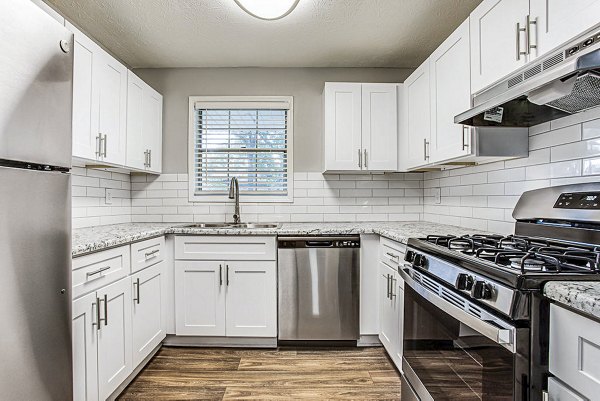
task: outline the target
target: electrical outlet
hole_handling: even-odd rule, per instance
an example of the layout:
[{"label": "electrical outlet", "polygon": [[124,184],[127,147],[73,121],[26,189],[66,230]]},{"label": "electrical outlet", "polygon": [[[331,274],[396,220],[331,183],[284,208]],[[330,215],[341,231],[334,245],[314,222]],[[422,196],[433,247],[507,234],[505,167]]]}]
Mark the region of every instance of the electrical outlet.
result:
[{"label": "electrical outlet", "polygon": [[441,204],[441,188],[439,187],[437,187],[433,189],[435,201],[434,200],[435,204]]},{"label": "electrical outlet", "polygon": [[113,203],[113,194],[112,189],[108,188],[106,188],[105,193],[105,204],[109,205]]}]

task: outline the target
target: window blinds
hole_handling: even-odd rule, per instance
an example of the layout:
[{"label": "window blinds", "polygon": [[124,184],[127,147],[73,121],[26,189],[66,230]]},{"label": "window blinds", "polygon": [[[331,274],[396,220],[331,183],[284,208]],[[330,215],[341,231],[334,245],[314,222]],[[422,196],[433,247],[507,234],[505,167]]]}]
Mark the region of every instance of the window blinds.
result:
[{"label": "window blinds", "polygon": [[238,178],[241,193],[248,195],[287,195],[288,189],[288,108],[259,108],[255,103],[253,108],[217,108],[219,104],[196,104],[195,108],[194,168],[195,174],[194,180],[195,194],[223,194],[228,191],[229,181],[234,176]]}]

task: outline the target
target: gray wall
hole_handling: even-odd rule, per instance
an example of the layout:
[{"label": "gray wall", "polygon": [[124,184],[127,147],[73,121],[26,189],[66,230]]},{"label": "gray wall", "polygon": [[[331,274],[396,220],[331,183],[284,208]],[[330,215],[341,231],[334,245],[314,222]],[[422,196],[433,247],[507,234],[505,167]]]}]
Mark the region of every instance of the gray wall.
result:
[{"label": "gray wall", "polygon": [[321,172],[322,158],[322,110],[321,95],[325,81],[366,82],[402,82],[411,73],[410,69],[344,68],[179,68],[175,69],[136,69],[135,73],[157,90],[164,95],[163,173],[187,173],[188,101],[188,96],[249,95],[290,95],[294,97],[294,168],[296,172]]}]

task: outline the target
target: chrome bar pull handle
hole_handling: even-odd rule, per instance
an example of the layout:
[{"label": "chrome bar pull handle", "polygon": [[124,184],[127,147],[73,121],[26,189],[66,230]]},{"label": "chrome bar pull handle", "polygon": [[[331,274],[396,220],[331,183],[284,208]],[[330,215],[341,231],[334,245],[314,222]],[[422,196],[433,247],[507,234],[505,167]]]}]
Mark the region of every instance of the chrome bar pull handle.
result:
[{"label": "chrome bar pull handle", "polygon": [[[469,142],[470,128],[467,126],[463,126],[462,137],[462,149],[463,151],[468,149],[469,147]],[[467,140],[465,140],[465,138],[466,136]],[[466,133],[467,135],[464,134]]]},{"label": "chrome bar pull handle", "polygon": [[97,137],[96,135],[96,151],[95,153],[97,157],[100,157],[101,155],[101,134],[102,136],[101,132]]},{"label": "chrome bar pull handle", "polygon": [[226,265],[226,285],[229,286],[229,265]]},{"label": "chrome bar pull handle", "polygon": [[526,36],[527,34],[527,28],[521,28],[520,22],[516,22],[516,60],[519,61],[522,55],[524,56],[528,54],[528,52],[526,51],[521,51],[520,46],[520,36],[521,32],[525,32]]},{"label": "chrome bar pull handle", "polygon": [[221,287],[223,283],[222,274],[222,264],[219,264],[219,284]]},{"label": "chrome bar pull handle", "polygon": [[531,41],[531,36],[532,26],[534,26],[537,33],[537,18],[531,19],[531,15],[527,15],[526,20],[527,25],[526,26],[526,38],[527,50],[527,54],[531,54],[531,49],[537,49],[537,44],[532,44]]},{"label": "chrome bar pull handle", "polygon": [[[107,318],[107,309],[108,311],[107,304],[107,294],[105,294],[103,298],[97,298],[98,302],[98,322],[99,326],[102,321],[103,321],[106,327],[108,323]],[[103,306],[104,312],[104,318],[101,317],[100,308],[101,303],[104,302],[104,308]]]},{"label": "chrome bar pull handle", "polygon": [[361,168],[362,168],[362,154],[361,149],[358,149],[358,167]]},{"label": "chrome bar pull handle", "polygon": [[146,252],[145,254],[145,258],[146,260],[154,258],[158,256],[159,249],[157,249],[150,252]]},{"label": "chrome bar pull handle", "polygon": [[395,259],[399,259],[399,255],[396,255],[390,252],[386,252],[386,255],[390,256],[390,257]]},{"label": "chrome bar pull handle", "polygon": [[103,150],[103,156],[106,157],[107,157],[107,134],[104,134],[104,140],[103,138],[104,143]]},{"label": "chrome bar pull handle", "polygon": [[148,152],[148,167],[151,167],[152,163],[152,158],[151,149],[149,149]]},{"label": "chrome bar pull handle", "polygon": [[424,160],[428,160],[429,158],[428,150],[429,142],[425,137],[424,140]]},{"label": "chrome bar pull handle", "polygon": [[390,299],[395,298],[396,296],[396,294],[394,292],[395,282],[397,281],[392,275],[391,277],[390,294]]},{"label": "chrome bar pull handle", "polygon": [[95,325],[98,332],[101,328],[100,321],[100,308],[99,306],[100,302],[100,298],[97,297],[95,303],[92,303],[92,310],[95,306],[96,323],[92,321],[92,326],[94,327]]},{"label": "chrome bar pull handle", "polygon": [[111,266],[106,266],[101,268],[100,268],[94,271],[86,273],[86,275],[89,279],[89,277],[94,275],[99,274],[111,268]]},{"label": "chrome bar pull handle", "polygon": [[390,295],[391,291],[390,290],[390,276],[389,274],[385,275],[387,276],[387,299],[391,299]]},{"label": "chrome bar pull handle", "polygon": [[146,149],[144,152],[144,167],[148,167],[148,152]]},{"label": "chrome bar pull handle", "polygon": [[140,280],[138,277],[134,283],[134,290],[135,292],[133,300],[138,304],[140,303]]},{"label": "chrome bar pull handle", "polygon": [[368,164],[367,149],[365,149],[363,150],[364,158],[364,167],[367,168],[368,168]]}]

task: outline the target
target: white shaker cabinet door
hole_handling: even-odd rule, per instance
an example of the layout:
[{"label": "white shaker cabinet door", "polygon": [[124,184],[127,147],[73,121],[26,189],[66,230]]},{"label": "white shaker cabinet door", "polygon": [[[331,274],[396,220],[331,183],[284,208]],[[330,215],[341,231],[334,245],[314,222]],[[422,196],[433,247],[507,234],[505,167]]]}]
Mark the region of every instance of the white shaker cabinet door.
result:
[{"label": "white shaker cabinet door", "polygon": [[226,283],[224,261],[175,261],[175,301],[176,335],[214,336],[225,336],[225,305]]},{"label": "white shaker cabinet door", "polygon": [[379,287],[379,319],[380,325],[379,338],[389,355],[394,355],[396,343],[398,338],[398,317],[395,305],[395,301],[393,296],[394,278],[394,271],[390,268],[380,261],[379,266],[379,278],[380,282]]},{"label": "white shaker cabinet door", "polygon": [[127,88],[127,68],[103,50],[98,57],[94,59],[97,72],[98,97],[97,120],[92,122],[92,126],[101,137],[101,149],[102,153],[101,160],[114,164],[125,165],[127,140],[126,136]]},{"label": "white shaker cabinet door", "polygon": [[68,22],[65,22],[65,26],[74,33],[75,40],[74,45],[73,80],[73,99],[72,122],[72,148],[73,156],[86,159],[96,159],[98,156],[98,133],[92,130],[92,111],[97,109],[97,99],[96,92],[97,88],[93,85],[94,63],[95,58],[99,57],[100,47]]},{"label": "white shaker cabinet door", "polygon": [[405,108],[403,115],[403,134],[405,137],[403,142],[407,149],[405,153],[405,164],[408,169],[430,164],[429,150],[430,142],[430,90],[429,61],[425,60],[405,81],[404,86],[403,107]]},{"label": "white shaker cabinet door", "polygon": [[72,344],[73,366],[73,397],[74,401],[98,401],[97,351],[97,304],[96,293],[94,292],[72,302]]},{"label": "white shaker cabinet door", "polygon": [[146,84],[144,95],[144,112],[143,116],[144,124],[144,140],[149,150],[147,170],[154,173],[162,173],[162,145],[163,101],[162,95]]},{"label": "white shaker cabinet door", "polygon": [[431,140],[430,149],[432,162],[442,161],[466,155],[470,152],[470,135],[468,129],[459,124],[454,123],[455,116],[469,109],[471,105],[469,47],[469,20],[467,19],[433,52],[429,59],[430,67],[431,113]]},{"label": "white shaker cabinet door", "polygon": [[375,83],[373,84],[362,84],[362,123],[363,169],[375,171],[395,171],[397,167],[398,120],[397,115],[397,84]]},{"label": "white shaker cabinet door", "polygon": [[131,276],[132,294],[132,320],[133,366],[139,365],[150,353],[155,347],[159,345],[166,335],[166,318],[163,306],[165,301],[164,268],[165,262],[160,262]]},{"label": "white shaker cabinet door", "polygon": [[100,311],[100,328],[98,332],[98,368],[99,398],[104,401],[129,375],[132,371],[132,344],[131,337],[132,327],[130,278],[126,277],[98,291]]},{"label": "white shaker cabinet door", "polygon": [[126,166],[142,170],[146,168],[147,161],[146,154],[148,148],[145,144],[143,126],[144,128],[144,112],[143,108],[144,98],[144,91],[145,83],[138,77],[130,71],[128,71],[127,96],[127,121],[126,136],[127,140],[126,157]]},{"label": "white shaker cabinet door", "polygon": [[525,28],[526,18],[529,13],[529,0],[485,0],[470,14],[471,56],[471,62],[472,92],[475,93],[516,70],[527,62],[527,55],[519,53],[525,52],[525,32],[516,30],[519,23],[519,28]]},{"label": "white shaker cabinet door", "polygon": [[361,113],[361,83],[326,83],[324,91],[324,167],[325,171],[362,171]]},{"label": "white shaker cabinet door", "polygon": [[226,303],[226,318],[227,324],[226,333],[228,337],[277,337],[277,292],[276,261],[225,261],[225,278],[227,290]]},{"label": "white shaker cabinet door", "polygon": [[532,32],[532,44],[537,45],[537,50],[536,55],[542,55],[556,47],[561,45],[596,25],[600,24],[600,0],[530,0],[531,16],[531,20],[537,23],[531,26]]}]

